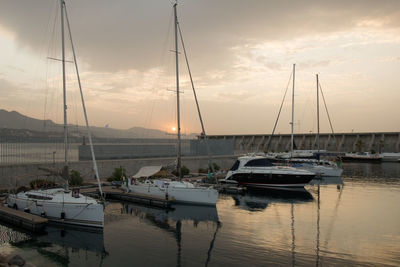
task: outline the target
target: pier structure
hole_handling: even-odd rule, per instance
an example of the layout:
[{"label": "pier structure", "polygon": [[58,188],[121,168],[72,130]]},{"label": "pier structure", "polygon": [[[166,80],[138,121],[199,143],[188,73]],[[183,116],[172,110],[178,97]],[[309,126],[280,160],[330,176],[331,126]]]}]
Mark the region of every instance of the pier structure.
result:
[{"label": "pier structure", "polygon": [[14,209],[5,206],[1,200],[0,205],[0,221],[5,222],[11,225],[30,231],[34,232],[38,232],[42,231],[47,224],[48,223],[48,219],[32,214]]},{"label": "pier structure", "polygon": [[[320,143],[320,149],[323,150],[341,152],[374,152],[378,153],[389,152],[400,152],[400,132],[379,132],[357,133],[337,133],[333,134],[323,133],[319,135]],[[268,150],[270,152],[281,152],[290,151],[291,147],[291,134],[277,134],[273,135],[267,134],[249,134],[247,135],[207,135],[212,140],[232,140],[234,147],[234,153],[239,154],[257,152],[264,152]],[[311,133],[294,134],[294,140],[296,149],[303,150],[317,150],[317,133]]]}]

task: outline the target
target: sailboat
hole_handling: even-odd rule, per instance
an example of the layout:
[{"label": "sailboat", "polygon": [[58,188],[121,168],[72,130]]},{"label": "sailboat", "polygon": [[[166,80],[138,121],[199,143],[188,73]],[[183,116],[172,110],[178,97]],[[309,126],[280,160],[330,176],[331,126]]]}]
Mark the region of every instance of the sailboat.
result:
[{"label": "sailboat", "polygon": [[32,190],[9,195],[7,201],[7,205],[15,209],[27,212],[47,218],[51,221],[66,224],[103,228],[104,224],[104,207],[101,201],[83,195],[79,193],[79,189],[75,189],[69,190],[68,185],[69,172],[68,163],[68,146],[66,100],[66,86],[65,63],[64,32],[64,14],[66,19],[74,60],[78,83],[81,95],[82,104],[87,127],[93,162],[93,167],[97,179],[99,190],[102,196],[102,191],[97,168],[89,125],[83,96],[72,38],[65,4],[65,0],[60,0],[61,18],[62,61],[63,81],[63,90],[64,132],[64,148],[65,152],[64,165],[61,175],[65,180],[66,184],[65,188],[55,188],[44,190]]},{"label": "sailboat", "polygon": [[[222,183],[235,184],[241,186],[245,186],[249,188],[268,189],[276,188],[277,189],[301,188],[308,184],[311,180],[315,178],[315,173],[310,171],[288,166],[276,166],[277,159],[274,157],[266,155],[248,155],[239,157],[228,172],[224,180],[221,180]],[[295,65],[293,65],[293,97],[294,95],[294,81]],[[292,124],[292,151],[293,149],[293,122]],[[294,114],[292,109],[292,122]],[[292,106],[294,104],[292,96]]]},{"label": "sailboat", "polygon": [[[181,164],[181,147],[180,110],[179,93],[180,95],[179,86],[179,72],[178,57],[179,53],[178,40],[178,32],[177,3],[173,4],[174,12],[175,53],[176,75],[177,110],[177,140],[178,144],[177,159],[177,170],[179,181],[173,181],[169,179],[155,180],[147,179],[143,182],[137,180],[133,180],[127,185],[127,189],[132,192],[156,197],[160,197],[172,200],[173,202],[190,204],[215,206],[218,199],[218,191],[211,187],[206,187],[198,186],[190,182],[182,181]],[[204,128],[202,125],[203,132],[204,134]]]},{"label": "sailboat", "polygon": [[319,122],[319,83],[318,74],[316,75],[317,93],[317,126],[318,130],[317,137],[317,144],[318,148],[317,155],[318,159],[302,158],[297,158],[294,154],[300,154],[295,152],[294,133],[294,100],[295,78],[295,63],[293,66],[293,78],[292,101],[292,111],[291,134],[291,151],[288,156],[287,153],[276,154],[272,156],[271,160],[275,163],[281,163],[285,165],[288,163],[290,163],[292,167],[303,169],[315,173],[319,177],[340,177],[343,171],[342,169],[337,166],[334,162],[319,159],[320,155],[319,136],[320,131]]}]

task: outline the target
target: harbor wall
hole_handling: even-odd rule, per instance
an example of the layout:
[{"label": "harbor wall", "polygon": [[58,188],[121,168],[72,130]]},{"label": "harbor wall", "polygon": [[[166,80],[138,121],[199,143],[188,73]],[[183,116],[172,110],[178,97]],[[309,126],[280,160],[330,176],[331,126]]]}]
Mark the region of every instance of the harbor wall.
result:
[{"label": "harbor wall", "polygon": [[[58,163],[54,164],[50,163],[46,164],[43,163],[37,164],[20,164],[4,165],[0,166],[0,189],[8,188],[9,189],[29,185],[29,182],[35,179],[41,178],[42,179],[47,177],[48,179],[60,182],[60,178],[54,178],[54,176],[47,176],[49,172],[45,169],[57,170],[61,170],[62,166],[62,163]],[[152,158],[132,159],[110,160],[98,160],[97,163],[100,177],[102,181],[106,181],[107,178],[111,176],[115,168],[123,167],[126,171],[128,176],[134,175],[141,167],[146,166],[158,165],[167,166],[175,163],[177,157],[167,157],[163,158]],[[69,165],[70,170],[75,170],[80,172],[85,182],[95,182],[92,161],[79,161],[77,162],[71,162]],[[194,157],[182,157],[182,164],[189,168],[191,172],[196,173],[201,168],[207,168],[208,164],[208,156],[198,156]],[[215,163],[223,169],[229,169],[237,158],[231,155],[226,156],[214,156],[212,160]]]},{"label": "harbor wall", "polygon": [[[177,155],[177,146],[176,141],[173,143],[168,143],[156,142],[152,143],[120,144],[94,144],[94,152],[97,159],[107,160],[108,159],[123,159],[148,158],[173,157]],[[208,145],[208,149],[204,140],[198,139],[200,140],[183,140],[181,147],[181,152],[183,156],[204,156],[208,155],[207,149],[211,155],[234,155],[234,144],[232,140],[209,140]],[[79,160],[91,160],[92,157],[89,145],[79,145]]]},{"label": "harbor wall", "polygon": [[[400,152],[400,132],[378,132],[374,133],[339,133],[331,134],[323,133],[319,137],[320,150],[343,152],[363,152],[396,153]],[[246,153],[269,151],[276,152],[281,152],[290,151],[291,147],[291,134],[283,134],[267,135],[259,134],[257,135],[207,135],[212,140],[231,140],[234,145],[234,152],[236,155]],[[303,134],[295,134],[294,139],[297,149],[302,150],[316,150],[318,147],[318,138],[316,133],[305,133]]]}]

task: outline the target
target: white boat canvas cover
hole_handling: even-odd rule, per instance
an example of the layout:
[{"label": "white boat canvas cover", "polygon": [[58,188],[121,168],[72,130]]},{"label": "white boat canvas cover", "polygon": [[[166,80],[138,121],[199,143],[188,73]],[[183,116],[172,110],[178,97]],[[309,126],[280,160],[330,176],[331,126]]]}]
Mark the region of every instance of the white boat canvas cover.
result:
[{"label": "white boat canvas cover", "polygon": [[159,172],[162,168],[161,164],[160,166],[145,166],[140,169],[133,177],[134,178],[147,178],[152,176]]}]

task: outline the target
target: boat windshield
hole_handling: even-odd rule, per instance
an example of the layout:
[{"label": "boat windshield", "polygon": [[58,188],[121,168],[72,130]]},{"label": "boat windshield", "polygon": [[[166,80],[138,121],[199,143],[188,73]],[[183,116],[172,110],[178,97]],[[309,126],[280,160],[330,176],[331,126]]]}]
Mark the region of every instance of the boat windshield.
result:
[{"label": "boat windshield", "polygon": [[230,171],[234,171],[238,169],[240,162],[238,159],[231,168]]},{"label": "boat windshield", "polygon": [[261,159],[256,159],[248,161],[245,165],[245,167],[269,167],[274,166],[271,162],[271,161],[265,158],[259,158]]}]

